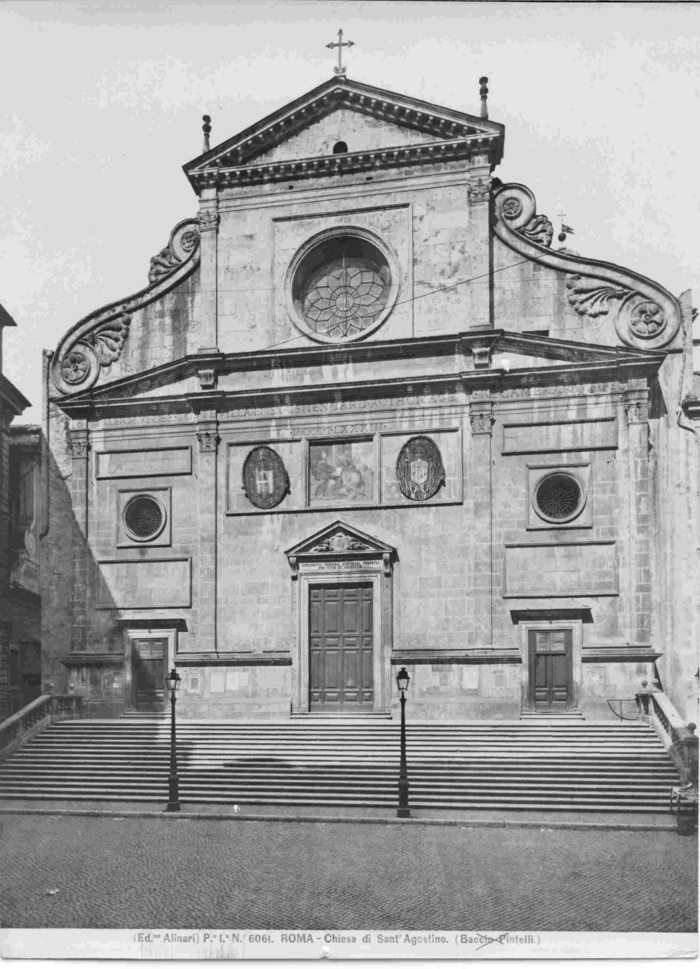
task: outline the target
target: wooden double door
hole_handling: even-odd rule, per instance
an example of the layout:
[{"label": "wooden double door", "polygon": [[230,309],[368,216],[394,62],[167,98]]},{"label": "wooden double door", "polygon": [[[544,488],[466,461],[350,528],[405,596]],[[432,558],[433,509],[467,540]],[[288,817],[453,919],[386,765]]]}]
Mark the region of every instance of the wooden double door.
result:
[{"label": "wooden double door", "polygon": [[529,630],[528,635],[529,661],[529,707],[540,712],[561,712],[571,709],[573,705],[572,631],[568,628],[557,630]]},{"label": "wooden double door", "polygon": [[166,699],[166,688],[165,679],[167,675],[168,638],[133,638],[131,645],[133,696],[135,708],[140,711],[159,712],[165,709]]},{"label": "wooden double door", "polygon": [[326,585],[312,585],[309,590],[309,668],[310,710],[318,712],[371,712],[374,704],[373,679],[373,597],[371,584]]}]

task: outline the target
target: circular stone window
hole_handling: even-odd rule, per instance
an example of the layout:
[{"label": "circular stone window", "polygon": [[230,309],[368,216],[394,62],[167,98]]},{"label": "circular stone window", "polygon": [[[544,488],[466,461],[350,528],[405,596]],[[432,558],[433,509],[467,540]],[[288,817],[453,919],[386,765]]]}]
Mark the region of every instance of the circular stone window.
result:
[{"label": "circular stone window", "polygon": [[567,523],[577,517],[583,509],[585,502],[585,496],[583,487],[579,479],[570,473],[560,472],[545,475],[538,483],[535,489],[533,504],[537,513],[542,519],[557,524]]},{"label": "circular stone window", "polygon": [[302,249],[290,268],[292,315],[297,327],[314,339],[330,343],[346,342],[361,338],[376,329],[386,318],[397,296],[396,272],[391,269],[389,252],[365,234],[343,230],[342,234],[331,235],[311,243]]},{"label": "circular stone window", "polygon": [[139,495],[129,500],[125,508],[123,517],[126,531],[131,540],[142,542],[150,541],[158,537],[165,527],[166,517],[165,510],[162,504],[152,496],[144,495]]}]

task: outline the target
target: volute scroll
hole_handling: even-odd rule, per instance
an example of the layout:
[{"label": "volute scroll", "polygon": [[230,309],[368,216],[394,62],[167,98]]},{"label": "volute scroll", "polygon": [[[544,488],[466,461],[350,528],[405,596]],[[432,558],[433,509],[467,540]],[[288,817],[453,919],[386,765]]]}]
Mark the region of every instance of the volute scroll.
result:
[{"label": "volute scroll", "polygon": [[63,395],[70,395],[90,389],[96,384],[102,369],[108,367],[120,357],[129,332],[133,314],[165,294],[188,276],[199,264],[199,228],[197,220],[191,218],[179,222],[171,233],[168,245],[151,259],[148,286],[134,295],[95,311],[75,325],[63,338],[54,354],[51,373],[54,386]]},{"label": "volute scroll", "polygon": [[635,349],[656,350],[668,345],[678,333],[681,317],[679,302],[660,285],[634,272],[609,263],[584,258],[569,252],[550,250],[553,232],[551,223],[546,217],[537,214],[535,196],[525,185],[514,183],[500,186],[494,196],[494,230],[497,237],[515,252],[542,265],[567,274],[567,300],[576,312],[593,322],[608,314],[621,342]]}]

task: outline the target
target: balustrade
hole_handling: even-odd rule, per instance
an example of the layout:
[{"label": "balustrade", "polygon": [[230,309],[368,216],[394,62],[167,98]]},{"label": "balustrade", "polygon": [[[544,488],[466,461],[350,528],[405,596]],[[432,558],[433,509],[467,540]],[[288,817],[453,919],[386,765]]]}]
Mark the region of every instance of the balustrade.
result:
[{"label": "balustrade", "polygon": [[0,723],[0,760],[5,758],[55,720],[78,718],[84,716],[83,697],[76,695],[56,695],[46,694],[37,698],[19,711]]},{"label": "balustrade", "polygon": [[698,783],[698,738],[695,732],[697,724],[691,723],[686,724],[671,702],[668,696],[659,689],[651,690],[646,689],[647,684],[644,680],[642,684],[643,689],[636,695],[640,710],[644,716],[657,731],[668,753],[679,772],[682,786],[697,789]]}]

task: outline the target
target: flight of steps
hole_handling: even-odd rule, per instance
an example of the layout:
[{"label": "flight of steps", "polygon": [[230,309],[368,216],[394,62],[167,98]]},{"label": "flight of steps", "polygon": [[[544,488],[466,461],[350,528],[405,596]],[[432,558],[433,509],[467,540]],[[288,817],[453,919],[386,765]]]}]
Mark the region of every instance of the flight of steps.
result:
[{"label": "flight of steps", "polygon": [[[590,721],[549,722],[413,722],[407,726],[407,753],[411,806],[425,809],[454,808],[667,812],[670,790],[680,779],[654,731],[645,724]],[[179,721],[176,727],[181,801],[193,803],[392,807],[397,799],[400,729],[396,721],[319,718],[279,722]],[[111,720],[78,720],[55,723],[0,765],[0,798],[71,799],[116,799],[162,803],[167,800],[170,733],[170,719],[144,716]]]}]

